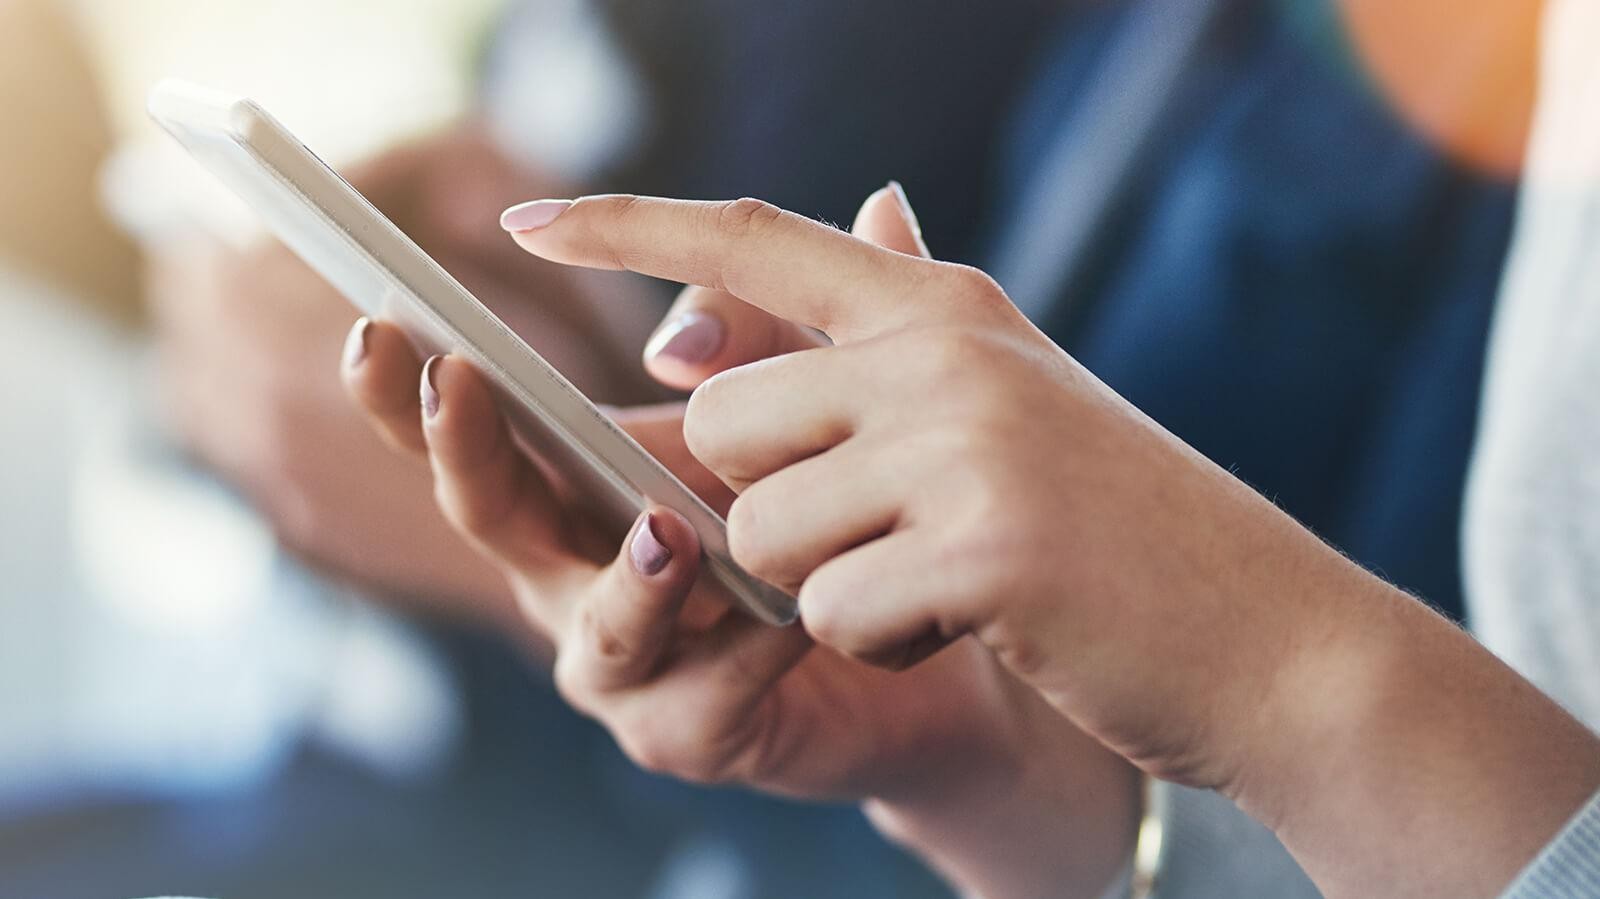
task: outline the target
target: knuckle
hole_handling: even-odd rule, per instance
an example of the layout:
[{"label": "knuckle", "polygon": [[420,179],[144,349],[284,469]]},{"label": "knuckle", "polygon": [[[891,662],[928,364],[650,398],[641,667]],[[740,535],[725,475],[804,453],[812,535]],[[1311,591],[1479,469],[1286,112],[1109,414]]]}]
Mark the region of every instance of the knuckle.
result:
[{"label": "knuckle", "polygon": [[963,265],[951,265],[949,272],[949,285],[957,301],[964,306],[988,309],[1011,305],[1009,299],[997,281],[987,273],[975,267]]},{"label": "knuckle", "polygon": [[721,761],[700,753],[692,753],[681,756],[676,760],[674,777],[692,784],[709,786],[724,783],[730,779],[725,766]]},{"label": "knuckle", "polygon": [[787,576],[783,557],[764,523],[763,504],[761,500],[763,482],[756,482],[735,500],[729,510],[727,520],[727,535],[730,554],[746,571],[772,583],[781,583]]},{"label": "knuckle", "polygon": [[639,653],[634,642],[601,616],[596,614],[593,607],[586,604],[579,613],[580,629],[589,650],[597,661],[612,666],[623,664],[636,657]]},{"label": "knuckle", "polygon": [[997,456],[994,437],[982,421],[957,419],[940,430],[934,440],[931,455],[948,469],[948,473],[960,477],[958,482],[981,489],[986,488],[990,476],[989,465]]},{"label": "knuckle", "polygon": [[685,446],[695,458],[715,472],[722,474],[723,442],[719,439],[721,420],[720,410],[726,407],[721,398],[728,392],[734,371],[720,373],[705,381],[691,393],[684,412],[683,427]]},{"label": "knuckle", "polygon": [[[644,198],[631,194],[592,199],[579,200],[580,203],[598,202],[603,204],[600,209],[612,222],[621,223],[631,218],[644,207]],[[628,268],[629,254],[616,244],[610,229],[600,228],[595,235],[599,240],[601,248],[611,267],[619,269]]]},{"label": "knuckle", "polygon": [[[973,523],[956,529],[944,537],[935,551],[951,565],[961,567],[960,589],[951,591],[946,611],[960,623],[987,621],[994,617],[994,597],[1005,597],[1018,608],[1038,595],[1038,580],[1025,574],[1030,561],[1036,568],[1040,557],[1029,535],[1019,534],[1001,524],[987,529]],[[1060,547],[1046,547],[1046,558],[1060,558]]]},{"label": "knuckle", "polygon": [[715,209],[715,225],[723,234],[734,237],[744,237],[756,234],[769,228],[783,216],[782,210],[771,204],[755,198],[747,197],[719,204]]},{"label": "knuckle", "polygon": [[969,382],[975,372],[981,371],[991,349],[982,337],[969,329],[953,327],[933,327],[910,333],[909,337],[917,342],[916,354],[928,374],[942,381]]},{"label": "knuckle", "polygon": [[961,492],[962,518],[968,529],[979,535],[990,535],[997,540],[1009,530],[1008,523],[1020,507],[1001,477],[986,464],[970,465],[968,479]]},{"label": "knuckle", "polygon": [[1016,373],[1017,351],[1004,335],[983,329],[939,326],[907,332],[903,338],[911,348],[905,355],[915,361],[909,370],[917,390],[927,392],[930,383],[936,387],[948,414],[982,417],[982,424],[994,424],[997,418],[1003,418],[1019,401]]},{"label": "knuckle", "polygon": [[610,205],[610,212],[613,217],[620,219],[629,217],[641,209],[645,199],[641,196],[630,194],[612,196],[605,201]]},{"label": "knuckle", "polygon": [[896,814],[887,806],[878,800],[873,799],[863,803],[862,809],[866,817],[876,830],[891,844],[909,851],[914,851],[917,847],[915,840],[917,831],[908,820]]},{"label": "knuckle", "polygon": [[706,747],[700,739],[700,727],[693,725],[676,727],[671,733],[665,726],[640,722],[619,740],[625,753],[641,768],[649,772],[695,784],[716,784],[727,779],[728,762]]},{"label": "knuckle", "polygon": [[659,745],[636,739],[619,739],[620,746],[631,761],[639,768],[651,774],[669,777],[674,776],[676,768],[676,759],[666,752]]},{"label": "knuckle", "polygon": [[990,647],[1001,664],[1020,677],[1027,679],[1036,678],[1046,669],[1053,655],[1035,633],[1001,622],[985,630],[983,641]]},{"label": "knuckle", "polygon": [[709,423],[712,416],[706,411],[710,403],[703,384],[690,395],[685,409],[682,426],[685,447],[693,457],[715,472],[714,458],[715,450],[714,430]]},{"label": "knuckle", "polygon": [[[741,754],[726,761],[723,766],[724,780],[730,774],[734,774],[742,782],[760,784],[778,781],[791,771],[794,760],[793,750],[794,744],[781,738],[784,731],[771,724],[753,723],[748,730],[749,738]],[[772,705],[761,707],[768,710],[767,715],[770,719]]]},{"label": "knuckle", "polygon": [[841,599],[844,590],[830,570],[824,568],[808,578],[802,586],[797,597],[806,631],[818,642],[851,655],[859,650],[847,619],[843,614],[844,604]]},{"label": "knuckle", "polygon": [[758,514],[750,499],[750,494],[758,485],[753,486],[736,498],[729,508],[726,519],[727,533],[730,554],[743,566],[749,569],[761,554]]},{"label": "knuckle", "polygon": [[558,653],[552,672],[553,684],[559,696],[575,709],[586,714],[593,708],[593,692],[588,670],[583,663],[580,653],[567,651]]}]

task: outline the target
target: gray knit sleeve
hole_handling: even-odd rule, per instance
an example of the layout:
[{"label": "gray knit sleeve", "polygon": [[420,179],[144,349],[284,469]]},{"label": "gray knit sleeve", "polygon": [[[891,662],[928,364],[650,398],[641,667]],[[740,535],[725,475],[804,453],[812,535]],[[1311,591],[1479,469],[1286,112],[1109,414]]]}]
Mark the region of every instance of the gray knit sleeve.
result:
[{"label": "gray knit sleeve", "polygon": [[1600,794],[1596,794],[1520,875],[1505,893],[1502,899],[1593,899],[1600,896]]}]

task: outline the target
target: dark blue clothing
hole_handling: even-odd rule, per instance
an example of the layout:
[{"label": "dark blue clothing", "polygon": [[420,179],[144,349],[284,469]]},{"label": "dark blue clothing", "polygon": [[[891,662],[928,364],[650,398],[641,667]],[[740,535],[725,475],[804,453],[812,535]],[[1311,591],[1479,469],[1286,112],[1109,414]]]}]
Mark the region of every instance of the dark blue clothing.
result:
[{"label": "dark blue clothing", "polygon": [[248,788],[180,799],[134,793],[90,796],[70,806],[16,816],[0,812],[0,899],[91,899],[112,896],[202,896],[232,899],[332,899],[539,896],[637,897],[649,885],[666,846],[659,835],[642,831],[597,798],[610,774],[595,750],[605,736],[531,676],[521,650],[468,635],[440,633],[436,642],[470,690],[466,715],[472,727],[463,752],[430,780],[402,781],[375,774],[326,751],[307,746],[273,779]]},{"label": "dark blue clothing", "polygon": [[[1305,22],[1336,22],[1304,0],[1230,0],[1136,173],[1132,189],[1107,219],[1091,265],[1038,324],[1127,398],[1361,562],[1460,617],[1459,513],[1488,321],[1509,236],[1515,187],[1463,170],[1409,131],[1339,52],[1338,35],[1308,33]],[[861,198],[893,176],[906,183],[936,254],[982,264],[1007,210],[1098,72],[1098,50],[1122,21],[1121,4],[859,4],[843,0],[785,6],[703,0],[644,15],[638,3],[607,4],[636,55],[649,58],[661,85],[655,100],[672,126],[616,181],[618,188],[688,196],[758,195],[832,221],[848,222]],[[987,140],[982,134],[1010,123],[1008,140]],[[1021,94],[1011,89],[1027,74],[1034,84]],[[805,79],[780,76],[812,64]]]},{"label": "dark blue clothing", "polygon": [[795,3],[751,2],[747,0],[681,0],[671,3],[601,0],[614,30],[650,82],[657,129],[633,163],[614,173],[603,187],[673,196],[719,199],[750,195],[847,227],[863,199],[891,178],[901,180],[916,203],[926,237],[942,258],[973,260],[987,194],[986,173],[995,167],[1005,123],[1042,50],[1073,0],[1004,0],[988,3],[836,0]]},{"label": "dark blue clothing", "polygon": [[[1313,48],[1269,3],[1238,3],[1210,39],[1181,91],[1135,186],[1107,227],[1086,273],[1039,323],[1047,332],[1123,395],[1223,466],[1231,469],[1354,558],[1460,618],[1459,519],[1488,323],[1510,234],[1515,188],[1461,170],[1411,133],[1344,65]],[[1118,17],[1102,13],[1074,23],[1029,102],[999,192],[1003,198],[1019,190],[1050,130],[1041,126],[1081,91],[1086,62]]]}]

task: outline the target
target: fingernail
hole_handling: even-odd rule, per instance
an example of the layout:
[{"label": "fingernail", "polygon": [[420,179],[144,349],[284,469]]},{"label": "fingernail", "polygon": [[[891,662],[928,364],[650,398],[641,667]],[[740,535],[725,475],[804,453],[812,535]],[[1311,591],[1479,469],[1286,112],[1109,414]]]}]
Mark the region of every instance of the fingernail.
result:
[{"label": "fingernail", "polygon": [[653,513],[648,513],[644,521],[637,529],[630,546],[630,557],[633,565],[638,573],[646,577],[653,576],[660,573],[671,561],[672,553],[661,541],[655,531],[656,519]]},{"label": "fingernail", "polygon": [[726,328],[719,317],[699,311],[690,311],[665,324],[649,341],[645,350],[645,358],[664,358],[690,364],[708,361],[719,352],[725,342]]},{"label": "fingernail", "polygon": [[432,418],[437,414],[440,404],[440,398],[434,382],[434,373],[436,364],[443,357],[436,355],[429,358],[424,366],[420,389],[420,398],[424,415],[428,418]]},{"label": "fingernail", "polygon": [[344,350],[344,358],[346,367],[352,368],[360,364],[367,355],[367,337],[371,322],[369,318],[363,316],[358,319],[347,338]]},{"label": "fingernail", "polygon": [[547,199],[528,202],[513,206],[503,212],[500,221],[501,227],[508,232],[524,232],[536,230],[548,226],[574,204],[572,200]]},{"label": "fingernail", "polygon": [[892,180],[887,183],[895,197],[901,213],[913,233],[920,241],[923,237],[919,220],[910,203],[903,186],[896,180]]}]

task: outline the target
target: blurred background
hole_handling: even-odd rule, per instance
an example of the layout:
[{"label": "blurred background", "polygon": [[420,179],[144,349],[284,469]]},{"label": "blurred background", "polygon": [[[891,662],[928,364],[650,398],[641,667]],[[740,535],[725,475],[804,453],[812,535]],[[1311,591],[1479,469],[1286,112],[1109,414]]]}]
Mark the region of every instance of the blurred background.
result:
[{"label": "blurred background", "polygon": [[338,396],[337,348],[355,313],[260,232],[253,219],[145,120],[142,98],[158,78],[180,76],[258,98],[593,395],[612,403],[659,398],[630,363],[666,298],[660,285],[551,271],[512,251],[494,224],[499,208],[524,199],[611,188],[717,198],[751,193],[835,222],[891,176],[907,184],[937,255],[986,265],[1042,327],[1120,391],[1363,561],[1460,616],[1456,521],[1485,335],[1509,230],[1531,97],[1538,3],[1520,1],[1467,11],[1443,0],[1013,0],[992,4],[570,0],[0,0],[0,381],[6,396],[0,472],[0,897],[182,894],[244,896],[616,895],[621,896],[943,895],[939,881],[874,835],[856,812],[675,786],[634,772],[603,734],[562,707],[546,685],[543,656],[496,580],[432,515],[425,476],[375,443]]}]

